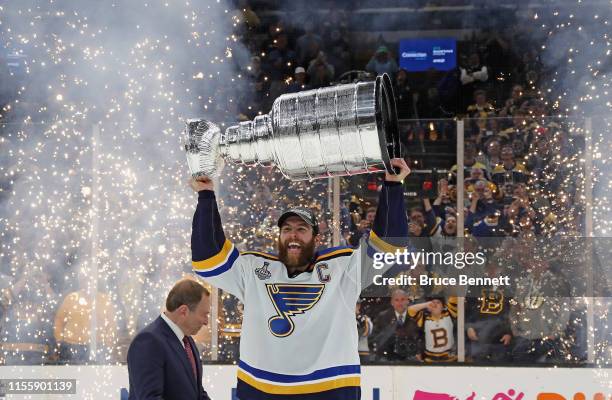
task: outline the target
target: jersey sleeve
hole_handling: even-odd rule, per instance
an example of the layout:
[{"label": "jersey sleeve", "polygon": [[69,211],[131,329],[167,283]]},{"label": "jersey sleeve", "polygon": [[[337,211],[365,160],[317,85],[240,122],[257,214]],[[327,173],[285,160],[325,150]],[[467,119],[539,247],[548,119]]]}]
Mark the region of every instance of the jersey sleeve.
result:
[{"label": "jersey sleeve", "polygon": [[248,265],[248,258],[241,255],[234,245],[226,238],[223,230],[214,192],[209,190],[199,191],[197,207],[193,218],[191,244],[192,254],[192,265],[193,271],[207,282],[232,294],[243,301],[245,288],[245,272]]},{"label": "jersey sleeve", "polygon": [[389,182],[385,181],[380,192],[376,215],[372,229],[366,240],[361,243],[362,258],[361,273],[361,289],[364,289],[372,284],[375,275],[383,274],[395,264],[387,264],[375,268],[372,260],[376,253],[394,253],[397,251],[404,251],[407,245],[408,231],[408,225],[405,204],[403,194],[403,185],[398,182]]}]

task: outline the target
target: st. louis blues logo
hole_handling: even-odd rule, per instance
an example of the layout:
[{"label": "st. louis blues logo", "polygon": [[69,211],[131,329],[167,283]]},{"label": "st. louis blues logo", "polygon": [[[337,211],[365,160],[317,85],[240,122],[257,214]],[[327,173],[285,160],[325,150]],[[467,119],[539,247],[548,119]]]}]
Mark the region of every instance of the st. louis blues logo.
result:
[{"label": "st. louis blues logo", "polygon": [[291,317],[298,314],[302,314],[313,307],[319,300],[322,296],[325,284],[266,284],[268,294],[277,312],[276,316],[270,318],[268,322],[270,330],[275,337],[288,337],[293,331],[295,326]]},{"label": "st. louis blues logo", "polygon": [[261,268],[257,268],[255,269],[255,273],[260,280],[265,280],[270,278],[272,273],[268,270],[269,264],[268,262],[264,262],[263,266]]}]

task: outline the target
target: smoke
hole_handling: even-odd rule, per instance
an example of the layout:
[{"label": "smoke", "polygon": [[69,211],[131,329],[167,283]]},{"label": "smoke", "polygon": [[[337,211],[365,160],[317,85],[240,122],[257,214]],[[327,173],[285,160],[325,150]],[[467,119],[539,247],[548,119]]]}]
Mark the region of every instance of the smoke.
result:
[{"label": "smoke", "polygon": [[[198,2],[162,0],[75,1],[31,0],[7,3],[0,8],[0,36],[5,52],[24,56],[23,77],[8,116],[14,118],[2,132],[0,168],[4,188],[0,214],[2,229],[2,267],[13,276],[27,275],[39,269],[50,272],[57,290],[78,287],[77,271],[99,277],[102,290],[114,289],[119,284],[137,286],[151,299],[154,308],[161,304],[170,283],[190,267],[189,243],[190,223],[196,199],[186,184],[188,173],[181,144],[183,119],[196,116],[219,119],[242,91],[243,78],[233,54],[245,54],[245,50],[234,35],[235,15],[223,0]],[[138,301],[135,292],[127,290],[123,293],[114,293],[122,304]]]}]

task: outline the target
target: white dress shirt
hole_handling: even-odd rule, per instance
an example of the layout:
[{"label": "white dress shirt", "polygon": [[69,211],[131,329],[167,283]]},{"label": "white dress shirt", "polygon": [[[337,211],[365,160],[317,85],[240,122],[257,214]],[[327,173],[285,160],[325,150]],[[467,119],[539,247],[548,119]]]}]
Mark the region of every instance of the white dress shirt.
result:
[{"label": "white dress shirt", "polygon": [[183,338],[186,336],[180,327],[176,324],[163,312],[161,314],[161,318],[167,323],[176,336],[182,346],[184,347]]},{"label": "white dress shirt", "polygon": [[397,321],[401,321],[402,324],[406,321],[407,311],[401,314],[396,311],[395,310],[396,319]]}]

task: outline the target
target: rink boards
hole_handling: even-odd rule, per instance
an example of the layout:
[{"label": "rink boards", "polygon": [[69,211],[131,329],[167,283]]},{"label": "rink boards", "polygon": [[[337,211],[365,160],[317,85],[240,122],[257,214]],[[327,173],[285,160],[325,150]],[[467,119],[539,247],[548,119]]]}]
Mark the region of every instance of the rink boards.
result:
[{"label": "rink boards", "polygon": [[[612,369],[566,368],[448,367],[416,366],[406,367],[372,366],[362,368],[363,400],[562,400],[612,400]],[[112,399],[116,400],[127,399],[128,380],[127,367],[123,366],[64,366],[16,367],[0,366],[0,379],[76,379],[76,395],[47,394],[25,395],[7,395],[6,399]],[[236,377],[236,366],[206,366],[204,368],[204,386],[213,400],[233,400]]]}]

